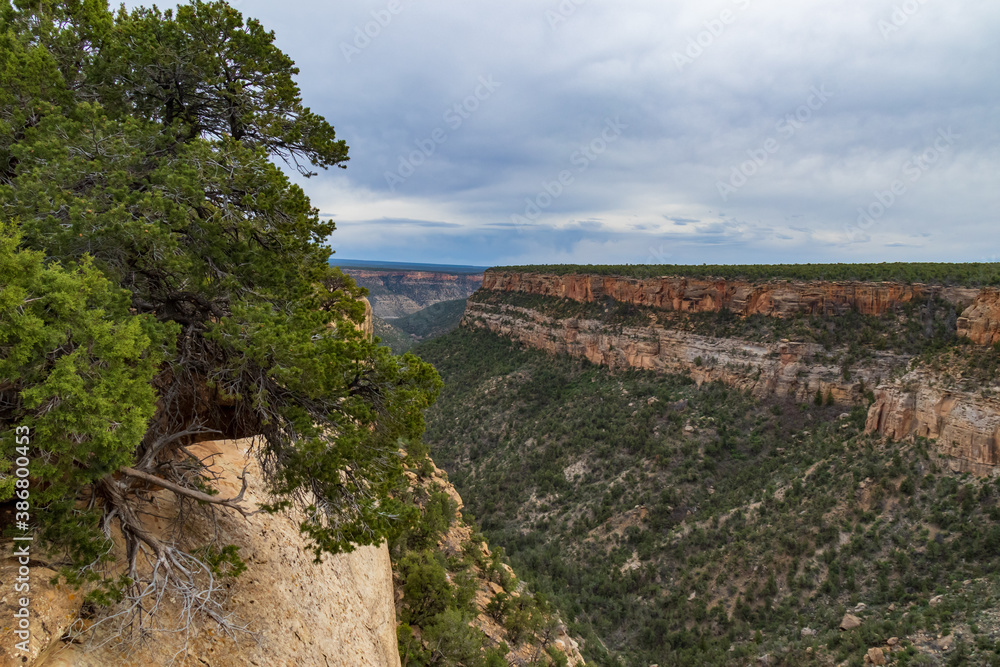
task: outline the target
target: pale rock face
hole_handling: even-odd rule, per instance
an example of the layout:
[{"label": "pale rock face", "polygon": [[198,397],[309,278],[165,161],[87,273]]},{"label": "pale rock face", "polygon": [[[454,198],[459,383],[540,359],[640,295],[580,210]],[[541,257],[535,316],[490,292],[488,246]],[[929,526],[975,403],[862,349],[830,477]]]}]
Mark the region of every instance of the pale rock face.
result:
[{"label": "pale rock face", "polygon": [[819,345],[790,342],[767,344],[734,339],[707,337],[658,326],[634,327],[608,325],[595,320],[555,319],[526,308],[469,302],[464,321],[466,325],[481,327],[539,349],[585,358],[594,363],[617,368],[630,367],[675,373],[690,373],[698,384],[717,380],[759,396],[787,396],[799,401],[812,401],[818,389],[825,399],[830,392],[837,404],[854,405],[862,399],[862,382],[870,388],[909,362],[909,357],[887,353],[879,353],[863,367],[852,368],[852,380],[844,381],[840,366],[813,363],[808,358],[826,351]]},{"label": "pale rock face", "polygon": [[862,623],[861,619],[853,614],[847,613],[844,616],[839,626],[841,630],[846,631],[859,627]]},{"label": "pale rock face", "polygon": [[867,431],[880,433],[894,440],[900,440],[911,436],[924,437],[936,440],[939,452],[950,458],[954,470],[979,474],[993,474],[1000,462],[1000,399],[950,387],[928,370],[920,369],[903,376],[898,384],[879,386],[876,392],[876,401],[869,410],[866,426]]},{"label": "pale rock face", "polygon": [[[47,583],[58,574],[54,570],[38,565],[33,556],[29,558],[28,564],[30,571],[26,581],[20,581],[19,564],[17,558],[5,559],[0,566],[0,613],[3,619],[0,623],[3,639],[0,643],[0,666],[27,665],[37,664],[45,659],[60,638],[77,618],[83,602],[83,594],[65,586],[52,586]],[[27,641],[27,652],[22,651],[14,645],[24,640],[14,635],[15,625],[15,613],[20,613],[22,599],[28,600],[28,617],[30,637]],[[28,591],[14,589],[15,585],[27,583]],[[34,553],[36,546],[31,543],[29,551]],[[14,542],[14,549],[21,545]]]},{"label": "pale rock face", "polygon": [[[253,635],[226,636],[215,621],[202,616],[193,621],[185,655],[183,634],[159,632],[124,659],[114,641],[103,647],[55,643],[46,659],[27,663],[1,663],[45,667],[103,667],[117,664],[144,667],[172,664],[223,667],[290,667],[304,665],[348,667],[399,667],[391,564],[386,546],[357,548],[353,553],[324,557],[323,563],[315,563],[297,526],[302,516],[297,510],[276,514],[258,513],[246,519],[225,511],[218,514],[221,544],[236,544],[249,569],[230,583],[224,608],[235,623],[246,622]],[[215,454],[212,467],[221,475],[219,494],[228,498],[240,490],[239,473],[243,470],[248,441],[203,442],[188,448],[199,457]],[[212,520],[195,514],[184,527],[184,537],[193,544],[203,544],[212,538]],[[251,464],[245,502],[251,508],[266,501],[256,467]],[[176,608],[168,602],[153,621],[165,630],[177,627]],[[155,493],[159,514],[169,517],[177,508],[169,491]],[[167,520],[153,517],[149,527],[166,532]],[[107,633],[98,632],[98,640],[108,640]]]},{"label": "pale rock face", "polygon": [[373,309],[371,303],[367,298],[363,297],[360,300],[364,303],[365,309],[365,318],[361,327],[361,330],[368,339],[372,338],[374,334],[374,328]]},{"label": "pale rock face", "polygon": [[742,316],[757,314],[782,317],[798,313],[811,314],[835,314],[854,308],[864,314],[879,315],[900,304],[936,295],[961,307],[969,306],[979,293],[978,289],[915,284],[859,282],[795,281],[777,280],[755,283],[737,280],[688,278],[672,276],[640,279],[624,277],[572,274],[568,275],[489,271],[484,275],[483,289],[504,292],[521,292],[570,299],[581,302],[593,302],[609,296],[619,302],[681,312],[712,312],[726,309]]},{"label": "pale rock face", "polygon": [[976,343],[984,345],[991,345],[1000,342],[1000,290],[993,288],[982,290],[971,306],[965,310],[957,321],[958,335],[966,337]]}]

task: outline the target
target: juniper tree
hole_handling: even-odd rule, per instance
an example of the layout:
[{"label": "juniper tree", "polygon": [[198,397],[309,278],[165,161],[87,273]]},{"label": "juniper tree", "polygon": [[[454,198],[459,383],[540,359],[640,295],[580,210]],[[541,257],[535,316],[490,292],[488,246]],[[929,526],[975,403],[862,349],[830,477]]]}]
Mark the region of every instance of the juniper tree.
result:
[{"label": "juniper tree", "polygon": [[[74,270],[44,261],[43,253],[17,249],[18,238],[13,230],[2,226],[0,235],[0,394],[5,399],[0,412],[4,420],[16,419],[16,426],[29,428],[28,443],[44,443],[40,456],[27,456],[34,483],[28,491],[31,505],[45,508],[47,535],[53,540],[74,543],[78,561],[96,560],[103,551],[98,534],[87,529],[99,517],[93,511],[75,507],[76,494],[67,490],[84,488],[130,463],[155,409],[155,395],[150,382],[169,352],[176,326],[156,322],[152,317],[129,315],[127,293],[111,283],[85,259]],[[4,434],[8,451],[13,451],[13,428]]]},{"label": "juniper tree", "polygon": [[[36,439],[48,506],[61,511],[44,514],[41,534],[77,574],[93,564],[96,544],[114,523],[126,540],[130,575],[137,578],[136,553],[148,552],[176,586],[190,585],[192,555],[142,528],[138,493],[153,483],[192,501],[240,509],[239,504],[201,493],[204,465],[185,451],[187,443],[208,438],[257,436],[253,449],[275,498],[271,510],[298,503],[307,510],[302,527],[317,557],[382,540],[405,511],[393,497],[404,481],[397,449],[423,431],[422,411],[441,387],[435,370],[412,355],[396,357],[360,333],[364,290],[327,262],[333,223],[321,219],[304,192],[272,160],[278,157],[308,177],[312,168],[344,167],[348,149],[325,120],[302,105],[293,62],[273,44],[274,35],[223,2],[193,2],[172,12],[144,8],[112,14],[103,0],[17,1],[0,5],[0,215],[14,227],[4,229],[4,261],[32,265],[36,281],[52,272],[64,301],[73,279],[82,285],[76,310],[36,312],[40,343],[29,356],[14,354],[9,340],[25,316],[14,303],[29,276],[4,269],[2,285],[0,420],[6,449],[15,425],[48,423],[42,406],[58,370],[87,348],[71,393],[58,394],[65,421],[50,426],[53,438]],[[73,515],[70,531],[66,511],[82,496],[91,499],[94,512]],[[114,408],[129,414],[128,428],[112,427]],[[109,348],[84,344],[111,336],[116,344]],[[108,403],[105,412],[92,413],[89,401]],[[92,302],[106,305],[85,317]],[[129,379],[109,388],[110,377]]]}]

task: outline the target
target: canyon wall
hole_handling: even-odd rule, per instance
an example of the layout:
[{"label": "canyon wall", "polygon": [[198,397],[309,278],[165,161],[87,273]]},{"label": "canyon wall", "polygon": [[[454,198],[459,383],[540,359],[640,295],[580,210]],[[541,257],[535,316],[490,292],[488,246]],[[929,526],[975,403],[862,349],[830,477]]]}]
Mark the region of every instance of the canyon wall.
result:
[{"label": "canyon wall", "polygon": [[781,317],[796,314],[830,315],[854,308],[864,314],[879,315],[900,304],[938,296],[964,309],[979,295],[980,289],[917,284],[858,282],[854,281],[834,282],[813,281],[805,282],[778,280],[756,283],[738,280],[689,278],[672,276],[649,278],[572,274],[563,275],[494,271],[486,271],[483,280],[483,289],[500,292],[519,292],[570,299],[581,302],[594,302],[606,298],[629,304],[683,312],[713,312],[726,309],[743,316],[758,314]]},{"label": "canyon wall", "polygon": [[718,380],[760,396],[790,397],[798,401],[812,401],[818,389],[825,398],[829,392],[837,404],[852,405],[862,402],[864,387],[872,388],[908,363],[909,357],[880,352],[861,368],[852,369],[851,380],[844,379],[841,366],[822,361],[826,352],[820,345],[786,341],[770,344],[703,336],[655,325],[638,327],[609,325],[596,320],[572,318],[556,319],[526,308],[505,304],[494,305],[469,301],[464,322],[465,326],[480,327],[539,349],[569,355],[614,368],[629,367],[674,373],[688,373],[699,383]]},{"label": "canyon wall", "polygon": [[[870,407],[865,430],[894,439],[925,437],[937,441],[937,449],[955,469],[981,474],[996,474],[1000,466],[1000,386],[977,392],[957,389],[926,368],[910,369],[911,356],[881,351],[851,366],[850,381],[821,346],[803,342],[755,343],[739,339],[702,336],[657,325],[621,326],[583,318],[553,318],[531,309],[502,303],[492,304],[470,301],[463,322],[466,326],[479,327],[549,352],[564,353],[603,365],[690,374],[697,383],[717,380],[760,397],[776,396],[811,402],[817,391],[843,405],[862,405],[865,391],[874,388],[875,402]],[[962,310],[957,322],[957,334],[983,346],[1000,342],[1000,290],[894,283],[769,281],[760,283],[675,277],[637,278],[576,274],[564,275],[487,271],[482,289],[502,293],[523,293],[588,302],[611,300],[668,311],[713,312],[726,309],[743,316],[756,314],[779,317],[801,314],[834,315],[851,309],[878,316],[901,304],[940,296]]]},{"label": "canyon wall", "polygon": [[878,387],[875,402],[869,410],[866,426],[867,432],[877,432],[895,440],[913,437],[923,437],[935,440],[938,452],[947,458],[953,470],[978,474],[996,474],[1000,463],[1000,387],[978,392],[966,391],[947,386],[940,378],[925,369],[916,369],[893,383]]},{"label": "canyon wall", "polygon": [[978,294],[971,306],[965,310],[957,321],[958,335],[966,337],[975,343],[983,345],[989,345],[1000,343],[1000,290],[993,288],[987,288]]}]

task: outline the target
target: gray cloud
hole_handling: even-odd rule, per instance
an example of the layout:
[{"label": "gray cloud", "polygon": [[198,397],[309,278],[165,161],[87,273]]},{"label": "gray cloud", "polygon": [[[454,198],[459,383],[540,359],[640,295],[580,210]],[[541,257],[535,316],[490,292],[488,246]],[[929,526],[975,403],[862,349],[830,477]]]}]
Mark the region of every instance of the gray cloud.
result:
[{"label": "gray cloud", "polygon": [[[556,1],[515,0],[487,4],[400,0],[401,10],[384,21],[388,0],[364,0],[346,5],[315,0],[241,0],[238,10],[261,19],[300,67],[304,100],[330,120],[352,148],[348,171],[333,170],[301,183],[318,207],[336,214],[339,229],[330,241],[343,257],[484,264],[527,261],[642,262],[669,255],[672,262],[874,260],[980,260],[1000,253],[995,213],[1000,206],[1000,81],[992,70],[1000,58],[1000,4],[915,1],[904,22],[893,11],[899,0],[712,1],[590,0],[563,17]],[[960,137],[914,177],[909,167],[949,128]],[[907,189],[869,223],[861,216],[899,180]],[[551,199],[527,225],[511,219],[545,194]],[[718,184],[730,183],[735,171],[753,172],[724,199]],[[385,174],[399,172],[401,160],[411,162],[413,172],[391,188]],[[609,120],[628,125],[614,141],[599,142]],[[552,196],[561,173],[568,172],[573,180]],[[482,77],[497,83],[487,95]],[[820,104],[814,91],[830,92]]]}]

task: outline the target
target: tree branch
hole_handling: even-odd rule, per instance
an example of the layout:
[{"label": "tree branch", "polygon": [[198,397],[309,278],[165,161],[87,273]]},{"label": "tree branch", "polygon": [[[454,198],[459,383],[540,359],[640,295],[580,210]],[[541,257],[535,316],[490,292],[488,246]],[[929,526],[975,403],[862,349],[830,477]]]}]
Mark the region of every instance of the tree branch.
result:
[{"label": "tree branch", "polygon": [[246,468],[240,476],[242,487],[238,495],[229,499],[220,498],[182,486],[148,473],[143,472],[130,467],[123,467],[119,470],[128,476],[160,486],[178,494],[203,502],[227,507],[236,511],[247,518],[259,512],[259,510],[249,511],[239,504],[242,500],[247,487]]}]

